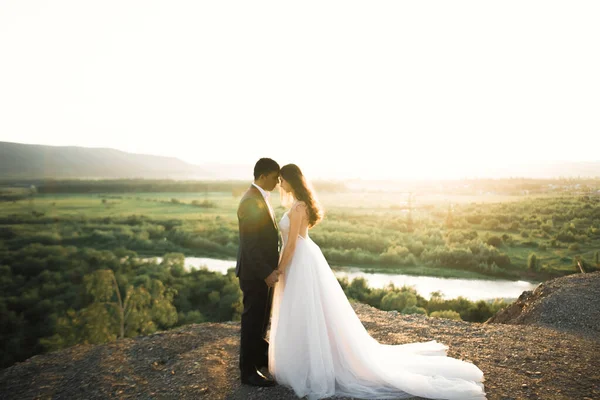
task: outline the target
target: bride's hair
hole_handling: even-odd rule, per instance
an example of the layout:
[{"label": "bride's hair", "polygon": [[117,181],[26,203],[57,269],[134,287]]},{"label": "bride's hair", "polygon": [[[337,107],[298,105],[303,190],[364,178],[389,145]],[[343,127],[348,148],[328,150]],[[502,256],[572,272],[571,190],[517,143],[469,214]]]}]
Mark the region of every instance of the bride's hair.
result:
[{"label": "bride's hair", "polygon": [[[298,166],[294,164],[287,164],[282,167],[280,171],[280,176],[290,184],[294,196],[297,200],[302,201],[307,205],[309,227],[312,227],[322,220],[323,216],[323,210],[316,197],[314,190],[305,178]],[[290,198],[282,189],[282,202],[285,204],[286,197]]]}]

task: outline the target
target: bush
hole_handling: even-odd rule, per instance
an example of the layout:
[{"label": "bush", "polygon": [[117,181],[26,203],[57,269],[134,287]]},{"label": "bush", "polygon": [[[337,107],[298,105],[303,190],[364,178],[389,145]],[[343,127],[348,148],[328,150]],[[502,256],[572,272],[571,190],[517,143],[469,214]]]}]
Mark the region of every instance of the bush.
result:
[{"label": "bush", "polygon": [[425,248],[424,244],[420,241],[415,241],[417,242],[411,242],[407,244],[407,247],[414,256],[419,257],[421,255]]},{"label": "bush", "polygon": [[379,260],[382,264],[395,265],[416,265],[417,261],[416,257],[404,246],[392,246],[379,256]]},{"label": "bush", "polygon": [[178,325],[184,325],[189,324],[202,323],[206,321],[206,319],[204,315],[199,311],[195,310],[186,313],[182,312],[178,312]]},{"label": "bush", "polygon": [[410,307],[406,307],[402,310],[402,314],[414,314],[427,315],[427,311],[423,308],[415,306],[408,306]]},{"label": "bush", "polygon": [[490,236],[486,241],[487,244],[496,247],[500,247],[503,243],[503,239],[497,236]]},{"label": "bush", "polygon": [[204,201],[200,202],[197,200],[193,200],[191,204],[196,207],[205,208],[217,208],[217,204],[215,202],[207,200],[202,200]]},{"label": "bush", "polygon": [[476,224],[476,225],[481,223],[483,219],[483,216],[478,214],[474,215],[470,215],[466,216],[466,220],[471,224]]},{"label": "bush", "polygon": [[580,247],[578,243],[573,243],[569,245],[568,249],[571,251],[579,251],[580,249]]},{"label": "bush", "polygon": [[451,310],[443,310],[441,311],[435,311],[430,314],[430,317],[436,318],[440,318],[456,320],[462,320],[459,313],[455,311]]},{"label": "bush", "polygon": [[475,268],[477,264],[477,261],[470,249],[451,247],[446,247],[438,246],[432,249],[426,249],[421,256],[421,260],[430,265],[441,266],[460,269],[464,269]]},{"label": "bush", "polygon": [[461,318],[467,321],[473,322],[476,321],[484,321],[491,317],[494,313],[492,309],[490,304],[483,300],[481,300],[469,307],[467,311],[461,314]]},{"label": "bush", "polygon": [[380,255],[380,262],[384,264],[406,264],[407,258],[410,255],[412,255],[408,248],[401,246],[391,246],[385,252]]},{"label": "bush", "polygon": [[492,262],[491,264],[488,264],[484,262],[483,262],[478,265],[478,267],[479,269],[485,272],[497,273],[501,271],[501,270],[496,263]]},{"label": "bush", "polygon": [[551,233],[553,227],[551,223],[545,223],[541,225],[541,229],[545,232],[547,233]]},{"label": "bush", "polygon": [[556,239],[563,242],[574,242],[577,240],[575,236],[572,232],[563,230],[557,234]]},{"label": "bush", "polygon": [[370,288],[368,287],[366,279],[360,277],[354,279],[347,287],[346,295],[351,298],[355,299],[361,302],[364,302],[366,298],[370,293]]},{"label": "bush", "polygon": [[484,229],[492,230],[496,230],[500,226],[500,222],[499,220],[494,218],[495,219],[484,219],[481,224]]},{"label": "bush", "polygon": [[410,292],[392,292],[387,294],[382,298],[381,303],[381,309],[386,311],[395,310],[403,312],[404,309],[416,306],[417,298],[415,294]]},{"label": "bush", "polygon": [[502,268],[510,267],[512,264],[510,257],[507,254],[501,253],[490,257],[490,261]]}]

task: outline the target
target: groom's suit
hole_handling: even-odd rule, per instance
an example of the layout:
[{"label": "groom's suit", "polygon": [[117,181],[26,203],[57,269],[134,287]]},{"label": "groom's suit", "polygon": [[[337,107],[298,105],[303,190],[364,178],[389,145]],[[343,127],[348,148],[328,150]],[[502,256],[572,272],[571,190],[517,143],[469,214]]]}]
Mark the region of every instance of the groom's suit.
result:
[{"label": "groom's suit", "polygon": [[276,223],[270,212],[267,202],[259,190],[253,184],[243,196],[240,202],[237,213],[239,225],[239,246],[237,258],[236,274],[239,278],[240,286],[243,293],[243,302],[244,308],[241,320],[241,334],[240,367],[242,378],[267,365],[268,361],[268,343],[265,339],[272,303],[272,292],[264,280],[277,268],[279,256],[279,235]]}]

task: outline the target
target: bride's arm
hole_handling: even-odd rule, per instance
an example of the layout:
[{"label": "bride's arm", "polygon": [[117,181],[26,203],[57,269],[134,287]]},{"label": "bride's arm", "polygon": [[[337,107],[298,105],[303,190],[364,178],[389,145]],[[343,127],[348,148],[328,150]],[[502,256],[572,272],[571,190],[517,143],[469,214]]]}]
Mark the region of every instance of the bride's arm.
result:
[{"label": "bride's arm", "polygon": [[303,218],[306,216],[306,205],[302,202],[300,202],[291,209],[288,215],[290,222],[290,227],[288,239],[285,245],[284,250],[280,259],[278,267],[278,271],[282,273],[287,265],[291,260],[294,253]]}]

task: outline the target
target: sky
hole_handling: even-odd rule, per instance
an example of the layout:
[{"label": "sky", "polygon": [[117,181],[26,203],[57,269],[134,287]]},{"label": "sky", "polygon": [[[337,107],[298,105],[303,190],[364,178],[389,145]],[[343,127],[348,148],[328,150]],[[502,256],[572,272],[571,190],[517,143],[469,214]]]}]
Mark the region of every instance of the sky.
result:
[{"label": "sky", "polygon": [[249,164],[261,157],[272,157],[282,165],[293,161],[315,177],[416,178],[445,178],[476,175],[490,169],[542,161],[599,161],[600,138],[600,1],[299,1],[83,1],[0,0],[0,141],[113,148],[131,152],[174,156],[191,163]]}]

